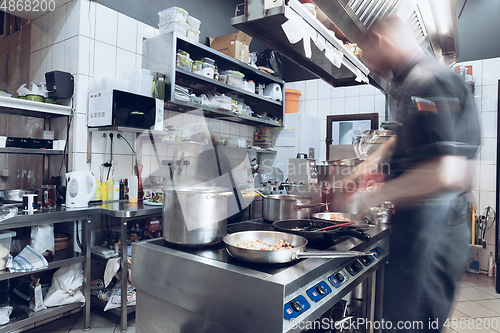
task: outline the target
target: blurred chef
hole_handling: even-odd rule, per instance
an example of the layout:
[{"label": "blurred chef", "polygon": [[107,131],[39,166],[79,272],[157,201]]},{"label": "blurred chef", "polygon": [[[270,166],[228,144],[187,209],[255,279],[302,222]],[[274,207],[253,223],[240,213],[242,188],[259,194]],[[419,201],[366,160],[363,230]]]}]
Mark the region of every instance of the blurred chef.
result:
[{"label": "blurred chef", "polygon": [[397,17],[386,17],[373,24],[358,44],[363,52],[363,57],[372,71],[391,79],[391,96],[397,100],[400,110],[398,116],[392,115],[400,124],[395,135],[372,154],[346,182],[358,180],[382,170],[386,175],[385,182],[357,192],[350,197],[349,208],[352,213],[365,213],[372,207],[387,201],[395,201],[396,212],[392,220],[390,249],[391,255],[385,276],[384,319],[392,322],[394,329],[398,321],[420,322],[422,326],[416,325],[407,331],[440,331],[449,314],[457,281],[466,263],[468,252],[469,231],[466,221],[468,199],[465,195],[473,188],[473,180],[470,173],[470,160],[474,158],[479,147],[481,135],[478,115],[470,88],[461,77],[426,54],[420,47],[404,23]]}]

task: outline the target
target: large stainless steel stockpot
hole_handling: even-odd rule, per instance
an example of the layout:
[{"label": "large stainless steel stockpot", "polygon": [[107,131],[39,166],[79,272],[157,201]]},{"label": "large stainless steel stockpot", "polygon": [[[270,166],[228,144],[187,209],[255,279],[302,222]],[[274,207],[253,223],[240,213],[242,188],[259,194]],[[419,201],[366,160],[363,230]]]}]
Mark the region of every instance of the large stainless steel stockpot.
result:
[{"label": "large stainless steel stockpot", "polygon": [[282,195],[266,195],[262,200],[262,216],[265,220],[272,221],[276,221],[288,219],[305,219],[310,218],[312,214],[320,211],[322,204],[314,201],[312,198],[303,196],[280,194]]},{"label": "large stainless steel stockpot", "polygon": [[200,187],[163,187],[163,237],[166,241],[177,245],[192,246],[204,246],[214,244],[222,241],[227,232],[227,196],[234,194],[226,188],[222,187],[198,186]]}]

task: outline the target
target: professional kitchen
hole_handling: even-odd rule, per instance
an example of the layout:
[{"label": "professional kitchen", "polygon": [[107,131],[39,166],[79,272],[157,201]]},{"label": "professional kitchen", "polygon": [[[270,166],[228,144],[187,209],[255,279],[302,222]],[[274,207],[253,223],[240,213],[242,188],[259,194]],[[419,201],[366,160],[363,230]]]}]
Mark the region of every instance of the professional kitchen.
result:
[{"label": "professional kitchen", "polygon": [[143,0],[16,0],[0,2],[0,332],[277,333],[312,333],[424,331],[460,333],[476,330],[500,333],[500,231],[496,219],[499,208],[498,130],[499,126],[500,48],[494,41],[500,26],[498,1],[434,0]]}]

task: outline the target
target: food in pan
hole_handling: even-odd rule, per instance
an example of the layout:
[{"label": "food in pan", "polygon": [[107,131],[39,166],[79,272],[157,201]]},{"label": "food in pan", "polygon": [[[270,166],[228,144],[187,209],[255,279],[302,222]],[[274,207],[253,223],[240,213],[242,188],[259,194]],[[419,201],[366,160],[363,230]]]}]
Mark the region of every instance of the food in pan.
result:
[{"label": "food in pan", "polygon": [[255,240],[256,241],[245,240],[235,245],[238,247],[246,249],[263,250],[267,250],[265,251],[272,250],[289,249],[293,248],[293,244],[292,246],[289,242],[282,240],[278,240],[275,244],[271,245],[266,244],[266,243],[259,239]]},{"label": "food in pan", "polygon": [[334,221],[343,222],[347,222],[351,221],[349,219],[344,217],[340,214],[331,214],[330,216],[330,220]]}]

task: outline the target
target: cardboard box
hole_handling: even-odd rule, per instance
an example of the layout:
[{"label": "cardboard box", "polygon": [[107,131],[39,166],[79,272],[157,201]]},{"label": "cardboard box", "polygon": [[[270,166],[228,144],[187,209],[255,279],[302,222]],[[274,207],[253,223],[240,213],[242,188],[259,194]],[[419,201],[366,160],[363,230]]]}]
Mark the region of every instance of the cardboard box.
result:
[{"label": "cardboard box", "polygon": [[240,31],[239,32],[217,37],[213,39],[210,39],[210,47],[220,52],[230,56],[236,59],[248,64],[249,48],[250,42],[251,44],[252,37]]}]

